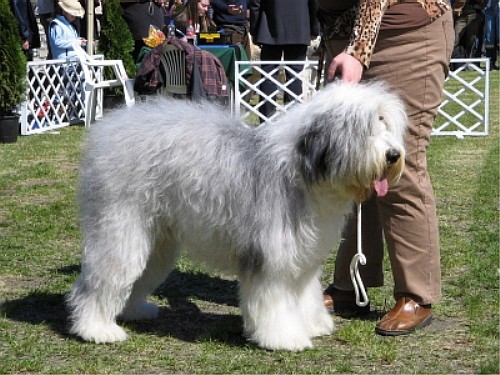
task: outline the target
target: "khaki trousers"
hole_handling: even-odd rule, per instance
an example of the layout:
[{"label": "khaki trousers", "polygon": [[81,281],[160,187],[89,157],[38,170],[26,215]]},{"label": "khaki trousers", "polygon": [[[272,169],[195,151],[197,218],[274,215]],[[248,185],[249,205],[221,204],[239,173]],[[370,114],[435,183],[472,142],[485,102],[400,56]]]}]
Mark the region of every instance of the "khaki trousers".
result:
[{"label": "khaki trousers", "polygon": [[[396,300],[404,296],[413,298],[419,304],[437,303],[441,296],[441,279],[439,238],[435,199],[427,168],[426,151],[429,145],[432,125],[442,98],[442,92],[454,43],[454,32],[452,16],[450,11],[431,24],[417,29],[405,30],[384,30],[380,32],[369,69],[365,70],[362,80],[384,80],[404,100],[410,124],[405,136],[406,166],[400,181],[384,198],[373,198],[362,205],[362,247],[367,259],[367,265],[359,267],[365,287],[383,286],[383,241],[385,237],[394,280],[394,296]],[[353,215],[346,225],[335,263],[334,284],[338,289],[353,290],[349,272],[349,264],[356,251],[356,215]],[[327,62],[344,49],[346,41],[335,40],[327,42]]]}]

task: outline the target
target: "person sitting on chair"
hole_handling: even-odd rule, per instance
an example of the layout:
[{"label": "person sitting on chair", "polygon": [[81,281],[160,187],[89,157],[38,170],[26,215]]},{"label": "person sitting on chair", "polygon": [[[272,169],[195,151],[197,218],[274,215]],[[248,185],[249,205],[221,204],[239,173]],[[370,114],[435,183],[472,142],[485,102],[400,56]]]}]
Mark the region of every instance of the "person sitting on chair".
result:
[{"label": "person sitting on chair", "polygon": [[210,5],[210,0],[188,0],[183,11],[179,13],[175,16],[175,23],[178,28],[183,32],[185,32],[188,21],[192,19],[196,32],[213,32],[216,30],[216,26],[212,19],[208,16],[208,9]]}]

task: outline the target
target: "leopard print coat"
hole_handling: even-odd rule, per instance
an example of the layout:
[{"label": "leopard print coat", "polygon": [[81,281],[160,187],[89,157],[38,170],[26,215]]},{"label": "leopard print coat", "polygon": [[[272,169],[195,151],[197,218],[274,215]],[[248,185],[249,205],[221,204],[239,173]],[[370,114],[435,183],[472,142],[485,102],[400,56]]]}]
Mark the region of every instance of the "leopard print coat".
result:
[{"label": "leopard print coat", "polygon": [[[387,9],[395,4],[399,3],[402,0],[360,0],[359,4],[344,12],[340,16],[334,17],[330,17],[319,10],[318,15],[322,28],[322,38],[326,41],[332,39],[349,38],[349,44],[344,51],[360,61],[365,67],[369,67],[370,61],[378,34],[382,18]],[[438,18],[450,8],[449,0],[416,0],[425,10],[432,21]]]}]

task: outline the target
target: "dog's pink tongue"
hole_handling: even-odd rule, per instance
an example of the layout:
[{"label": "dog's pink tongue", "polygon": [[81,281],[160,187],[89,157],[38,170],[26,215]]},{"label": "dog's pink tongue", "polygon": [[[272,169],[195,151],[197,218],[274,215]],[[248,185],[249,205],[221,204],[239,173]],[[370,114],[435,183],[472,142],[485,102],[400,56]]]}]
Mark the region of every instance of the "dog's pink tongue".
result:
[{"label": "dog's pink tongue", "polygon": [[373,182],[375,191],[376,191],[378,197],[382,197],[386,195],[388,191],[388,187],[389,188],[387,179],[383,179],[379,181],[376,180]]}]

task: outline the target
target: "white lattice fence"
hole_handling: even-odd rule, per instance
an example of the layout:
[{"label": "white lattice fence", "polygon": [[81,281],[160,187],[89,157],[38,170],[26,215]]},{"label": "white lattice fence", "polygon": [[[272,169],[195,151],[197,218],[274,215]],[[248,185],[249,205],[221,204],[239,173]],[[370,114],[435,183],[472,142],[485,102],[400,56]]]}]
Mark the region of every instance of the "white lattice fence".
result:
[{"label": "white lattice fence", "polygon": [[[297,103],[301,103],[313,96],[316,91],[317,61],[290,62],[284,61],[265,62],[259,61],[236,62],[236,86],[234,90],[234,104],[233,113],[250,123],[258,124],[260,121],[273,120]],[[26,101],[22,104],[21,119],[21,134],[25,135],[34,134],[63,127],[84,120],[85,112],[85,102],[83,84],[83,76],[76,61],[60,60],[47,60],[28,63]],[[452,63],[459,65],[448,77],[443,94],[443,100],[434,124],[433,135],[476,136],[488,135],[489,128],[489,59],[453,59]],[[273,93],[266,95],[261,92],[259,85],[266,78],[272,80],[277,86]],[[277,109],[276,113],[268,118],[259,111],[264,100],[271,102]],[[298,80],[302,83],[303,94],[297,95],[290,90],[290,85]],[[97,99],[96,112],[97,117],[102,114],[102,89]],[[265,64],[273,64],[277,67],[268,73],[261,68]],[[303,65],[304,69],[298,74],[289,65]],[[286,71],[293,76],[290,80],[284,80],[282,71]],[[290,99],[286,103],[283,99],[286,92]],[[479,63],[485,64],[485,70],[478,67]],[[249,70],[258,73],[249,77]],[[276,78],[272,77],[278,71],[282,72]],[[102,71],[95,71],[94,74],[101,75]]]},{"label": "white lattice fence", "polygon": [[[306,61],[253,61],[249,62],[237,61],[235,71],[237,72],[235,82],[240,83],[235,85],[235,89],[234,108],[233,113],[248,122],[257,124],[261,121],[273,121],[294,105],[303,102],[314,95],[316,91],[316,85],[315,80],[317,76],[318,66],[318,61]],[[271,94],[266,94],[261,91],[259,87],[262,82],[267,79],[276,84],[276,88]],[[260,108],[266,101],[272,103],[276,108],[276,112],[269,117],[260,112]],[[291,91],[290,85],[296,81],[300,81],[302,85],[302,93],[298,95]],[[302,71],[298,73],[291,68],[290,65],[303,65]],[[276,65],[273,69],[267,72],[263,69],[262,65]],[[285,80],[285,72],[288,72],[293,78]],[[290,100],[286,102],[283,100],[285,93],[289,95]],[[261,100],[256,100],[254,95],[260,96]],[[254,74],[249,76],[250,71]]]},{"label": "white lattice fence", "polygon": [[[489,134],[489,71],[490,62],[488,58],[483,59],[452,59],[452,65],[454,68],[450,73],[447,79],[443,93],[443,100],[439,108],[437,117],[434,123],[433,135],[454,135],[458,137],[469,136],[484,136]],[[480,69],[480,64],[484,65],[486,69]]]},{"label": "white lattice fence", "polygon": [[[84,78],[78,60],[44,60],[27,63],[27,83],[26,98],[21,107],[21,135],[35,134],[67,126],[76,123],[82,123],[85,119],[85,109],[86,101],[84,87]],[[98,101],[96,113],[102,113],[102,95]],[[103,74],[100,70],[94,74]]]},{"label": "white lattice fence", "polygon": [[[235,104],[234,113],[248,123],[257,124],[261,121],[274,120],[294,105],[302,102],[313,96],[316,91],[316,80],[318,68],[318,61],[306,61],[302,62],[288,61],[254,61],[250,62],[236,62],[236,82],[234,104]],[[489,59],[452,59],[452,63],[458,67],[451,71],[445,85],[442,102],[434,126],[432,135],[452,135],[460,137],[467,135],[488,135],[489,107]],[[270,79],[276,86],[276,90],[269,95],[263,94],[258,85],[265,79]],[[259,111],[264,101],[268,101],[277,107],[277,112],[268,118]],[[290,91],[289,86],[295,79],[302,82],[303,92],[300,96]],[[293,75],[293,79],[285,82],[282,74],[275,78],[275,73],[286,70]],[[301,73],[296,74],[289,66],[300,64],[305,66]],[[269,72],[265,71],[261,65],[276,64],[276,68]],[[285,103],[283,99],[285,93],[291,94],[292,100]],[[485,70],[479,67],[480,62],[485,65]],[[250,70],[255,74],[248,78]]]}]

